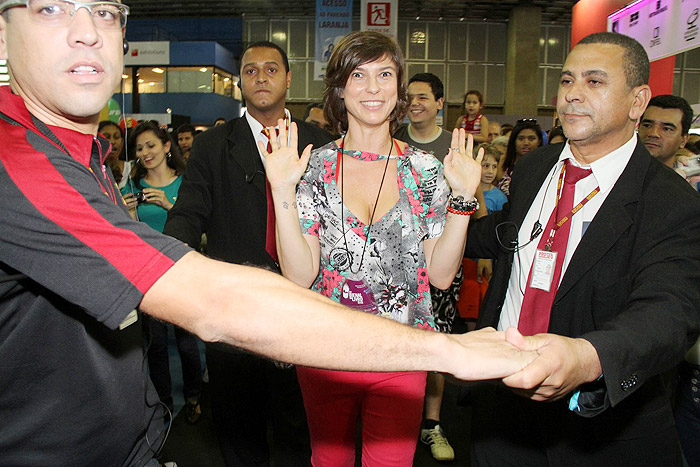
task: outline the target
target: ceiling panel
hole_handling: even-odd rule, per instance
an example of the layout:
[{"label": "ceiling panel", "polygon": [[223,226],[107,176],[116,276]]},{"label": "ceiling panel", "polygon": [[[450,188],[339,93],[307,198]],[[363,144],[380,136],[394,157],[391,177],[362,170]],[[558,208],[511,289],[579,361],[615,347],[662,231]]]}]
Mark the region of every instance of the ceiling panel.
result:
[{"label": "ceiling panel", "polygon": [[[284,18],[314,17],[316,0],[205,0],[182,2],[175,1],[171,2],[148,0],[124,0],[131,8],[133,18],[143,19],[173,17],[189,17],[198,16],[209,17],[232,16]],[[471,1],[439,0],[399,0],[399,19],[438,20],[467,20],[504,21],[508,19],[511,10],[518,5],[540,7],[542,11],[542,23],[571,24],[571,9],[577,0],[563,0],[551,1],[537,0],[521,1],[511,0]],[[355,17],[359,16],[360,0],[354,0]]]}]

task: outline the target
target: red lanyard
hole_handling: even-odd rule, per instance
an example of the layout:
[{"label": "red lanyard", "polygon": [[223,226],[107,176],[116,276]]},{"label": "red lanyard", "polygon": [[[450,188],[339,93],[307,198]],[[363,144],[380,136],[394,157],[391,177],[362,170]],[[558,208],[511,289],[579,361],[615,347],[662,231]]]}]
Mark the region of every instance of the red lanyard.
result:
[{"label": "red lanyard", "polygon": [[[550,251],[557,230],[569,221],[578,211],[582,209],[584,205],[600,192],[599,185],[592,191],[567,214],[558,220],[552,228],[550,232],[550,235],[545,245],[545,250]],[[561,195],[566,168],[566,164],[563,165],[559,178],[557,188],[557,195],[556,199],[555,210],[557,209]]]}]

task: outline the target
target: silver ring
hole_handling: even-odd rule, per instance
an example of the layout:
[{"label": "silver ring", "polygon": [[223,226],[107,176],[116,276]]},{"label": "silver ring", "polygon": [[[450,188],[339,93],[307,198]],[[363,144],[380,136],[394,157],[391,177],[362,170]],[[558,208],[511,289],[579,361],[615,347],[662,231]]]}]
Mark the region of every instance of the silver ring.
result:
[{"label": "silver ring", "polygon": [[460,152],[460,148],[456,147],[452,147],[449,149],[457,152]]}]

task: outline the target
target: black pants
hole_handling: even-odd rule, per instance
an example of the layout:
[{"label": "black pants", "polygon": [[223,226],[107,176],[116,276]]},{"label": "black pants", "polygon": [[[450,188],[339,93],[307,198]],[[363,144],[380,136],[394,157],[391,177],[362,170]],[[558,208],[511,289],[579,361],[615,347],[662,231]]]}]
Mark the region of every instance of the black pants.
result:
[{"label": "black pants", "polygon": [[[147,342],[151,342],[147,354],[151,379],[162,402],[166,404],[172,412],[173,409],[172,384],[170,372],[168,350],[168,325],[143,314]],[[184,386],[183,390],[185,399],[198,399],[201,393],[202,373],[199,349],[197,339],[194,335],[174,325],[177,346],[182,365],[183,380]]]},{"label": "black pants", "polygon": [[[219,344],[206,344],[206,354],[209,376],[209,389],[211,396],[212,412],[223,456],[228,466],[245,467],[269,466],[271,461],[277,466],[309,466],[311,453],[305,412],[295,370],[278,369],[271,361],[246,353],[238,353]],[[268,444],[268,425],[270,429],[271,438]]]},{"label": "black pants", "polygon": [[[637,422],[634,418],[623,417],[630,422],[615,420],[616,413],[601,414],[591,418],[584,418],[570,412],[567,407],[568,400],[553,402],[535,402],[516,395],[503,387],[480,385],[472,390],[471,399],[473,406],[471,450],[471,466],[515,466],[522,467],[567,466],[589,466],[593,467],[639,465],[682,466],[680,446],[672,420],[657,427],[645,427],[649,434],[630,437],[626,431],[617,427],[627,427]],[[670,413],[669,405],[660,409]]]},{"label": "black pants", "polygon": [[677,428],[683,451],[689,467],[700,467],[700,366],[690,364],[683,361],[680,369],[678,386],[676,390],[675,405],[674,413],[677,425]]}]

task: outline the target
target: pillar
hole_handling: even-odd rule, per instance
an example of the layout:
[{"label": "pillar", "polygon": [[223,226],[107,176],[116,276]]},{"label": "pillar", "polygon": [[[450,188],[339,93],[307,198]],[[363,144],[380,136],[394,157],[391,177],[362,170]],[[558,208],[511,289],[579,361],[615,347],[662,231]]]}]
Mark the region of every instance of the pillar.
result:
[{"label": "pillar", "polygon": [[542,85],[539,75],[539,63],[541,27],[541,8],[532,6],[519,6],[512,9],[509,19],[506,65],[505,103],[504,110],[505,115],[529,115],[536,116],[539,93],[537,91]]}]

